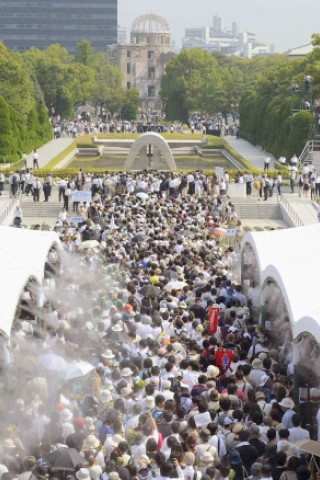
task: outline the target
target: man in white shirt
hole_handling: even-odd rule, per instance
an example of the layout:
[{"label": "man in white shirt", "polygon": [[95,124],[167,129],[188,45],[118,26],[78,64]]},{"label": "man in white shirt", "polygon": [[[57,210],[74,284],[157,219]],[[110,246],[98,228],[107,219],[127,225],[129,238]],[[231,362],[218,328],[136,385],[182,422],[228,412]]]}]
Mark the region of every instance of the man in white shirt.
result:
[{"label": "man in white shirt", "polygon": [[35,168],[39,169],[39,165],[38,161],[39,157],[37,150],[35,148],[33,155],[33,166],[34,170]]},{"label": "man in white shirt", "polygon": [[304,440],[310,440],[310,434],[308,430],[302,428],[301,425],[301,416],[298,414],[294,414],[291,419],[291,421],[293,425],[294,426],[288,430],[290,434],[288,439],[291,444],[295,444],[297,441]]},{"label": "man in white shirt", "polygon": [[268,171],[269,169],[271,159],[269,154],[268,153],[265,157],[264,162],[264,171]]}]

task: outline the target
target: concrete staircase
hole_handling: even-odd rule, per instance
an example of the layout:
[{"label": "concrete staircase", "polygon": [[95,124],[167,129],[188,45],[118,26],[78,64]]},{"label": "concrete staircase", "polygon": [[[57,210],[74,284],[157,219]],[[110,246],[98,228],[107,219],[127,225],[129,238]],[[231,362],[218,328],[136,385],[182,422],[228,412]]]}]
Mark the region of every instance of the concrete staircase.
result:
[{"label": "concrete staircase", "polygon": [[237,202],[233,202],[236,208],[236,213],[240,219],[274,219],[281,220],[282,216],[280,206],[279,204],[269,204],[265,202],[261,201],[261,203],[253,204]]},{"label": "concrete staircase", "polygon": [[42,202],[44,201],[36,202],[30,202],[22,201],[22,209],[24,217],[47,218],[56,218],[58,215],[64,203],[54,202]]},{"label": "concrete staircase", "polygon": [[320,151],[315,150],[311,152],[310,151],[308,161],[312,161],[312,162],[315,167],[317,172],[320,172]]},{"label": "concrete staircase", "polygon": [[58,193],[54,187],[50,198],[48,202],[44,202],[43,192],[41,192],[40,201],[38,202],[34,202],[32,196],[28,196],[24,195],[21,196],[21,205],[23,213],[23,217],[26,218],[28,217],[45,219],[46,218],[56,218],[60,211],[63,206],[63,202],[58,202]]}]

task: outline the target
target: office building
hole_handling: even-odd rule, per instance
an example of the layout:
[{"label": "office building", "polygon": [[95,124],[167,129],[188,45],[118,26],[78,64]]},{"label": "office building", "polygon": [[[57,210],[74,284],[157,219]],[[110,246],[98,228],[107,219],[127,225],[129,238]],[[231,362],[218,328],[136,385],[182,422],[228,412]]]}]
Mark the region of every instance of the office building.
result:
[{"label": "office building", "polygon": [[23,51],[33,47],[44,49],[54,42],[60,44],[71,53],[75,52],[77,43],[84,39],[91,41],[93,47],[98,51],[104,52],[107,46],[117,42],[117,27],[118,23],[117,0],[12,0],[6,1],[0,0],[0,10],[1,14],[0,25],[0,38],[8,48],[18,51]]},{"label": "office building", "polygon": [[233,55],[241,57],[246,57],[250,58],[259,55],[265,55],[267,52],[267,47],[265,44],[257,42],[254,33],[246,32],[239,32],[239,28],[237,22],[232,22],[232,26],[231,29],[222,29],[222,18],[215,15],[212,21],[212,26],[185,28],[185,37],[183,40],[183,48],[188,49],[199,48],[211,52],[217,51],[229,55]]}]

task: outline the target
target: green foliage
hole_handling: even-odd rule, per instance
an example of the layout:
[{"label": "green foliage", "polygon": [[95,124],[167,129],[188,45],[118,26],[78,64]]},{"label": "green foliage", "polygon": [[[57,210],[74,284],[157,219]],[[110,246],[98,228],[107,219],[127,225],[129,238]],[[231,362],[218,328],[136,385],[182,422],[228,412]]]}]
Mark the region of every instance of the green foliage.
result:
[{"label": "green foliage", "polygon": [[320,72],[317,65],[319,60],[316,50],[306,57],[307,59],[290,62],[280,58],[273,65],[262,77],[257,77],[254,87],[242,96],[240,104],[241,128],[241,135],[255,145],[259,145],[277,157],[284,155],[290,158],[294,152],[299,155],[306,143],[313,120],[312,114],[308,111],[301,111],[292,115],[292,105],[291,88],[292,80],[302,85],[305,72],[310,72],[313,79],[314,91],[316,91],[320,82]]},{"label": "green foliage", "polygon": [[173,55],[166,68],[166,72],[162,80],[161,87],[161,98],[165,105],[166,115],[169,120],[177,120],[184,121],[188,118],[188,113],[197,110],[204,110],[210,113],[218,111],[219,102],[221,97],[222,81],[218,71],[218,62],[211,54],[199,49],[192,50],[184,50],[177,55]]},{"label": "green foliage", "polygon": [[132,88],[125,91],[124,96],[124,101],[121,110],[121,117],[129,121],[137,119],[139,104],[139,100],[140,100],[138,91],[137,90]]},{"label": "green foliage", "polygon": [[11,52],[0,42],[0,92],[1,98],[0,107],[1,111],[0,144],[0,159],[5,158],[11,162],[17,161],[21,156],[23,152],[30,152],[33,148],[37,148],[47,141],[52,138],[52,130],[44,104],[44,98],[42,92],[35,76],[31,74],[20,54]]}]

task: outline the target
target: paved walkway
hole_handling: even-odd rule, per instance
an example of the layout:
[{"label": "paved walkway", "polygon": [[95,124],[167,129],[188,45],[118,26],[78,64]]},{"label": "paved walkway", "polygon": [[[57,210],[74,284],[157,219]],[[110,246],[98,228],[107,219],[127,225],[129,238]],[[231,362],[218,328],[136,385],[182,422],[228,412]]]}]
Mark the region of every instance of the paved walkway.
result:
[{"label": "paved walkway", "polygon": [[[50,141],[38,149],[37,149],[39,156],[38,162],[40,168],[42,168],[55,157],[59,154],[71,144],[75,139],[71,137],[62,137],[64,138],[55,139]],[[30,169],[33,165],[33,151],[28,156],[28,160],[27,164]]]},{"label": "paved walkway", "polygon": [[[253,145],[247,141],[241,138],[238,139],[234,136],[223,136],[224,140],[235,150],[244,158],[248,161],[257,169],[264,169],[264,159],[267,153],[261,148]],[[274,169],[274,158],[270,153],[271,160],[270,165],[270,169]]]}]

